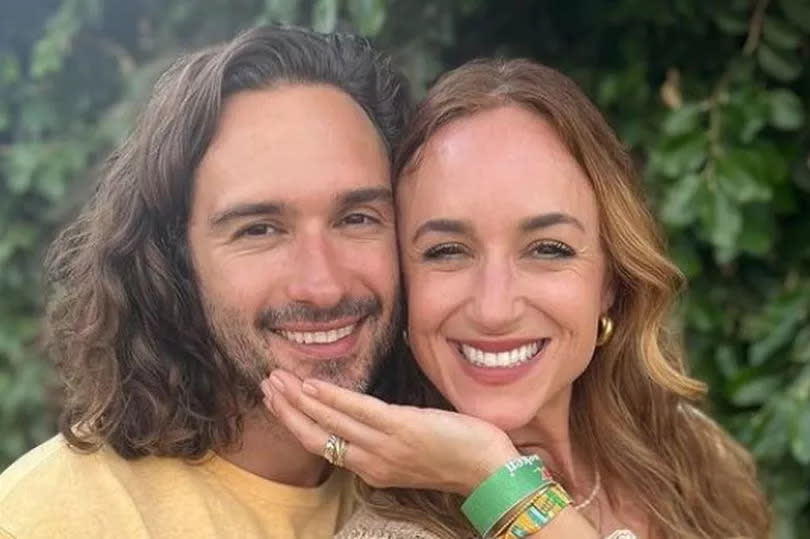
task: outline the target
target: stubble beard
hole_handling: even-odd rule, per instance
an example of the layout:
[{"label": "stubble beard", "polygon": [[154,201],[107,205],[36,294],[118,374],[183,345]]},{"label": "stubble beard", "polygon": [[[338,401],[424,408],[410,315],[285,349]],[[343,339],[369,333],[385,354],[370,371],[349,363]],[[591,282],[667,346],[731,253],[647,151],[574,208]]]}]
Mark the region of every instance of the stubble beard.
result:
[{"label": "stubble beard", "polygon": [[311,363],[311,369],[306,375],[356,391],[365,392],[391,352],[401,325],[401,315],[400,298],[395,296],[391,312],[385,320],[381,301],[377,298],[346,300],[334,308],[322,310],[299,304],[286,306],[279,309],[267,309],[251,321],[236,309],[218,305],[209,299],[205,300],[206,315],[210,331],[216,345],[217,351],[229,365],[233,366],[239,385],[247,403],[259,403],[263,399],[259,384],[275,369],[287,369],[295,373],[294,360],[284,361],[279,359],[272,349],[272,341],[284,338],[273,332],[271,328],[284,322],[326,322],[346,316],[364,316],[362,324],[371,328],[371,344],[350,357],[320,360]]}]

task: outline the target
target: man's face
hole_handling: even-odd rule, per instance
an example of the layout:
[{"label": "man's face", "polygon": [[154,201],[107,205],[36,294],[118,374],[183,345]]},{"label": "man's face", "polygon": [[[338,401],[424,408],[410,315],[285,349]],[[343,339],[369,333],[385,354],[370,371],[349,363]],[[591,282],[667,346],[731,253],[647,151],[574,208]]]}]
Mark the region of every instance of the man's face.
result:
[{"label": "man's face", "polygon": [[198,167],[192,198],[188,233],[192,262],[211,330],[222,350],[254,387],[274,368],[282,368],[302,377],[316,377],[354,389],[365,389],[376,363],[389,351],[399,322],[398,274],[393,209],[387,156],[380,136],[362,108],[342,91],[326,85],[289,85],[271,89],[240,92],[226,100],[216,135]]}]

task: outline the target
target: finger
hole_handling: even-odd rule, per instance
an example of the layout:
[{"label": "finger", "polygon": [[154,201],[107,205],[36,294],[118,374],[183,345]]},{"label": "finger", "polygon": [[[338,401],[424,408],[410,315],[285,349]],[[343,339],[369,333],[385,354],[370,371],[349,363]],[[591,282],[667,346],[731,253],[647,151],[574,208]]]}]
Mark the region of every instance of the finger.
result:
[{"label": "finger", "polygon": [[[270,397],[265,399],[265,404],[291,433],[300,441],[307,451],[321,457],[324,456],[326,444],[329,434],[295,408],[282,394],[275,393]],[[374,462],[375,458],[364,449],[347,440],[347,445],[343,454],[343,467],[360,475],[363,474],[368,462]]]},{"label": "finger", "polygon": [[282,394],[276,391],[270,396],[265,398],[265,404],[280,423],[290,431],[299,441],[306,450],[319,456],[323,454],[324,445],[328,435],[320,426],[288,402]]},{"label": "finger", "polygon": [[271,378],[277,391],[282,392],[287,401],[314,421],[328,433],[334,433],[352,443],[372,451],[384,448],[385,433],[377,430],[303,393],[301,381],[285,372],[275,371]]},{"label": "finger", "polygon": [[349,390],[324,381],[310,378],[305,380],[302,385],[302,392],[327,406],[345,414],[370,427],[388,434],[395,432],[399,429],[400,421],[404,419],[400,416],[404,413],[404,408],[388,404],[374,397]]}]

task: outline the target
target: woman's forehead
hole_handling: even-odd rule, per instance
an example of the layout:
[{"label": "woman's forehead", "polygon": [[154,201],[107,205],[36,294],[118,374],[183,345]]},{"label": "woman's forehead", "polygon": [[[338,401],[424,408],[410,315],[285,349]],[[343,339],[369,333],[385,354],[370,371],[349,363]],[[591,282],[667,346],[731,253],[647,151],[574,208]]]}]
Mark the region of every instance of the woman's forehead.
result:
[{"label": "woman's forehead", "polygon": [[580,220],[595,221],[595,198],[589,180],[549,123],[542,117],[518,107],[502,107],[457,120],[438,130],[423,147],[419,160],[399,185],[398,200],[406,214],[445,213],[470,213],[493,215],[503,210],[519,211],[523,214],[535,212],[561,211],[576,214]]}]

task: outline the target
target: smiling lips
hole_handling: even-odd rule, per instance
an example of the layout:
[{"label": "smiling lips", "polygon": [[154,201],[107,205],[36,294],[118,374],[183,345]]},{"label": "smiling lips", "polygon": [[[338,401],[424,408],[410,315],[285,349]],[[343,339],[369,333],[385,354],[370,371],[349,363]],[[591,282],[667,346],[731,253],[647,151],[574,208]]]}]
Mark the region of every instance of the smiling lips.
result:
[{"label": "smiling lips", "polygon": [[534,341],[524,342],[524,344],[500,343],[460,343],[459,348],[463,357],[470,363],[476,367],[497,368],[511,368],[519,366],[527,362],[544,349],[549,339],[544,338]]},{"label": "smiling lips", "polygon": [[355,351],[358,345],[359,332],[363,319],[327,324],[310,324],[284,328],[277,328],[273,332],[303,354],[303,358],[315,360],[330,360],[348,357]]},{"label": "smiling lips", "polygon": [[327,331],[299,331],[277,330],[277,333],[288,340],[298,344],[328,344],[336,342],[350,335],[354,330],[357,324],[353,323],[339,328],[331,329]]}]

